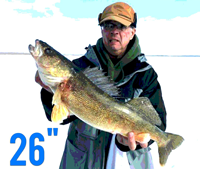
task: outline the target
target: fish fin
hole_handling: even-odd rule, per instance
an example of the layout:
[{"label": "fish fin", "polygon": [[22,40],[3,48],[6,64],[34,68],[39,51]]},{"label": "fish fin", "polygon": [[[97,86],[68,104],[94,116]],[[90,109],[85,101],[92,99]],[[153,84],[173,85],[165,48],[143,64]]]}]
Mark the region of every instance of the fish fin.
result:
[{"label": "fish fin", "polygon": [[97,67],[93,68],[87,67],[83,72],[86,77],[99,88],[106,93],[111,96],[120,96],[120,92],[118,87],[116,86],[114,81],[109,78],[109,76],[105,76],[105,72],[102,71],[104,70],[99,70],[99,68]]},{"label": "fish fin", "polygon": [[[155,125],[161,125],[161,123],[162,123],[160,118],[158,114],[152,105],[150,101],[147,97],[137,97],[139,98],[135,98],[126,103],[126,105],[132,109],[136,112],[137,112],[137,115],[141,117],[143,119]],[[134,107],[138,107],[137,109]]]},{"label": "fish fin", "polygon": [[177,147],[181,145],[181,144],[184,140],[182,136],[177,135],[169,133],[167,133],[166,132],[168,139],[167,143],[166,141],[164,145],[160,143],[160,144],[158,143],[159,159],[160,165],[163,166],[165,165],[169,155],[170,154],[172,150],[176,149]]},{"label": "fish fin", "polygon": [[61,103],[62,102],[61,97],[61,93],[59,89],[60,88],[57,88],[53,96],[52,103],[53,104],[57,105]]},{"label": "fish fin", "polygon": [[59,123],[63,122],[63,120],[70,116],[71,115],[72,115],[71,111],[63,104],[65,103],[62,103],[61,98],[61,94],[58,88],[55,92],[55,95],[54,93],[52,104],[54,104],[51,116],[51,120],[54,122]]}]

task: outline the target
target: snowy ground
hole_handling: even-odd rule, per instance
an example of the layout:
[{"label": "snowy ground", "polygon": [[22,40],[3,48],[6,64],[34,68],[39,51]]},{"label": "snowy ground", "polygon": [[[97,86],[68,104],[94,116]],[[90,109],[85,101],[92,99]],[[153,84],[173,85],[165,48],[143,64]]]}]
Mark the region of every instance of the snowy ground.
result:
[{"label": "snowy ground", "polygon": [[[19,160],[26,160],[26,169],[39,168],[43,169],[50,168],[58,168],[64,148],[65,141],[67,136],[68,125],[62,126],[57,125],[50,122],[46,119],[40,99],[40,86],[35,83],[34,79],[36,68],[33,58],[29,55],[0,55],[0,70],[1,84],[0,82],[1,95],[0,99],[1,105],[1,112],[0,125],[1,129],[0,150],[0,160],[1,158],[0,168],[21,168],[21,166],[10,166],[10,161],[18,149],[21,143],[20,139],[17,139],[15,144],[10,144],[11,136],[16,133],[21,133],[25,136],[27,141],[26,146],[18,159]],[[167,111],[167,131],[178,134],[183,136],[185,140],[183,144],[177,149],[170,154],[167,165],[162,168],[167,169],[171,168],[175,169],[190,168],[197,168],[199,157],[197,154],[200,150],[198,143],[200,142],[199,127],[199,116],[198,112],[200,113],[199,103],[200,89],[200,82],[198,73],[200,72],[200,57],[147,57],[148,61],[154,68],[158,74],[163,93],[163,96]],[[35,144],[43,146],[45,153],[45,158],[43,164],[37,167],[31,164],[29,158],[29,137],[36,132],[43,134],[45,141],[40,143],[36,138]],[[156,144],[152,144],[152,151],[155,168],[159,169],[157,148]],[[47,128],[58,128],[58,136],[48,136],[47,132]],[[38,157],[38,153],[36,150],[36,161]]]}]

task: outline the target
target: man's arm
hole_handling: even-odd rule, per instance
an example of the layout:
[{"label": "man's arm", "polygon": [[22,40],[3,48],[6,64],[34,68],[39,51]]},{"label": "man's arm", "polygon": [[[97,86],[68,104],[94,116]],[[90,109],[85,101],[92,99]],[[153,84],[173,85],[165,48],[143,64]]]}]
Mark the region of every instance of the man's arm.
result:
[{"label": "man's arm", "polygon": [[[159,126],[156,127],[158,127],[162,130],[165,131],[166,127],[166,110],[164,104],[164,102],[162,98],[162,94],[160,85],[158,81],[157,80],[157,76],[156,72],[152,69],[151,69],[145,73],[144,76],[146,78],[141,78],[141,81],[139,82],[143,89],[143,93],[141,93],[140,97],[148,97],[150,100],[153,106],[157,112],[162,122],[163,123]],[[144,148],[152,144],[155,141],[151,140],[147,141],[144,145],[144,143],[136,143],[134,135],[134,133],[133,132],[133,137],[127,137],[129,138],[124,137],[121,135],[117,134],[115,141],[116,144],[118,148],[122,151],[127,151]]]}]

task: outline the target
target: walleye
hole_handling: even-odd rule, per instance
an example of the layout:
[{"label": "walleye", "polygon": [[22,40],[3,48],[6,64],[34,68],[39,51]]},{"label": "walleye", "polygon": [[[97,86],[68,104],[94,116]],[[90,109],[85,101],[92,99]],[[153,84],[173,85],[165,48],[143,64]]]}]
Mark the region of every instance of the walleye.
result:
[{"label": "walleye", "polygon": [[54,94],[52,103],[54,104],[51,117],[53,122],[61,122],[70,115],[73,114],[89,125],[101,130],[112,133],[118,133],[125,136],[132,130],[135,134],[136,141],[140,141],[145,138],[140,137],[142,133],[148,133],[151,139],[155,141],[158,145],[160,164],[164,166],[170,153],[170,152],[178,147],[184,140],[181,136],[165,132],[159,129],[156,125],[161,125],[161,121],[156,111],[151,104],[148,98],[142,97],[133,99],[126,103],[121,102],[113,97],[119,95],[118,89],[108,77],[104,76],[104,73],[96,67],[94,68],[87,68],[82,71],[75,71],[75,65],[70,61],[46,43],[40,40],[36,40],[35,47],[29,44],[29,50],[36,62],[40,76],[45,76],[47,80],[42,82],[51,88]]}]

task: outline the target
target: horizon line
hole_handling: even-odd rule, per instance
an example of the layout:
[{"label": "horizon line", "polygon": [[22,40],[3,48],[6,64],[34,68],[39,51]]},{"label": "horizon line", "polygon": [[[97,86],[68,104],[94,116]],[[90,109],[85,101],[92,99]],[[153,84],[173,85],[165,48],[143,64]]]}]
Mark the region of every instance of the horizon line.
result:
[{"label": "horizon line", "polygon": [[[166,55],[162,54],[154,54],[148,55],[150,54],[145,54],[145,56],[154,56],[169,57],[173,57],[171,56],[178,57],[185,57],[183,56],[188,57],[200,57],[200,55],[187,55],[173,54]],[[0,55],[30,55],[30,53],[24,52],[0,52]],[[71,56],[82,56],[85,54],[63,54],[64,56],[68,56],[66,55]]]}]

